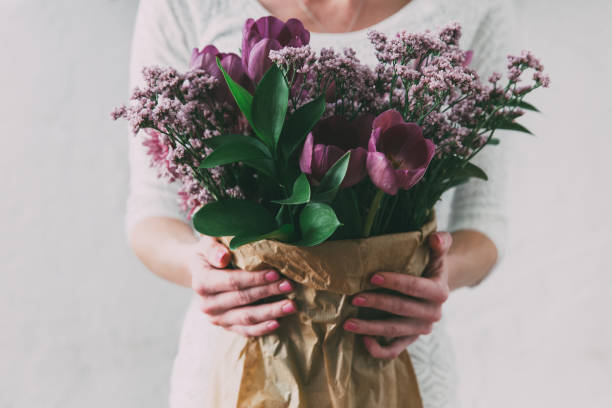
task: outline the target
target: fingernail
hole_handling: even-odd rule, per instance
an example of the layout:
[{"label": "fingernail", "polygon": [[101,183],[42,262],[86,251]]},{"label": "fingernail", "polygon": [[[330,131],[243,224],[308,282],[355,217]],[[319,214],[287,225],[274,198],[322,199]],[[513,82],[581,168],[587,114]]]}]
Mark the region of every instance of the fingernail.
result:
[{"label": "fingernail", "polygon": [[295,305],[292,303],[287,303],[282,306],[281,309],[284,313],[290,313],[295,312]]},{"label": "fingernail", "polygon": [[283,281],[283,282],[279,284],[279,289],[283,292],[289,292],[293,289],[291,285],[288,281]]},{"label": "fingernail", "polygon": [[380,275],[374,275],[371,279],[371,283],[378,285],[383,284],[384,282],[384,277],[383,277]]},{"label": "fingernail", "polygon": [[346,323],[345,321],[344,327],[347,331],[348,330],[352,331],[357,329],[357,324],[352,321],[347,321]]},{"label": "fingernail", "polygon": [[440,235],[436,234],[434,235],[434,239],[435,243],[439,246],[442,245],[442,239]]},{"label": "fingernail", "polygon": [[359,297],[355,297],[352,302],[353,305],[358,306],[364,305],[366,303],[367,299],[361,296],[357,296]]},{"label": "fingernail", "polygon": [[225,249],[221,249],[217,251],[217,258],[219,263],[222,264],[223,264],[227,255],[227,251]]},{"label": "fingernail", "polygon": [[267,326],[268,329],[273,330],[277,329],[279,327],[279,323],[276,321],[272,321],[268,323]]},{"label": "fingernail", "polygon": [[264,276],[265,280],[269,282],[273,282],[279,279],[279,274],[275,271],[268,271]]}]

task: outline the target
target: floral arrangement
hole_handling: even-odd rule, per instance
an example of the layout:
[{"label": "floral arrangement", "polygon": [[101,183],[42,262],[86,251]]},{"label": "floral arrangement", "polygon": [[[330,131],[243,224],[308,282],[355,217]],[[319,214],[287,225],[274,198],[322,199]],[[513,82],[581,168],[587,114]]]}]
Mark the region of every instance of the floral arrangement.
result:
[{"label": "floral arrangement", "polygon": [[[327,240],[350,239],[418,229],[431,218],[433,206],[444,192],[472,178],[488,179],[484,172],[471,161],[487,145],[497,145],[496,130],[530,131],[515,121],[527,111],[537,111],[524,98],[535,89],[550,85],[540,62],[529,52],[509,57],[506,77],[496,73],[484,83],[470,65],[473,54],[460,48],[461,27],[453,23],[437,31],[418,34],[403,31],[390,38],[374,30],[368,35],[379,62],[374,68],[361,63],[350,48],[341,53],[329,48],[316,52],[309,46],[310,34],[296,18],[283,22],[271,16],[256,20],[250,19],[244,25],[241,55],[221,52],[211,45],[193,51],[188,72],[181,73],[170,67],[148,67],[143,70],[145,86],[134,90],[130,103],[113,111],[114,118],[128,118],[134,132],[144,131],[148,152],[161,177],[181,182],[180,201],[200,233],[213,236],[232,236],[231,249],[262,239],[272,239],[302,246],[314,246]],[[532,76],[528,82],[522,79],[528,71]]]}]

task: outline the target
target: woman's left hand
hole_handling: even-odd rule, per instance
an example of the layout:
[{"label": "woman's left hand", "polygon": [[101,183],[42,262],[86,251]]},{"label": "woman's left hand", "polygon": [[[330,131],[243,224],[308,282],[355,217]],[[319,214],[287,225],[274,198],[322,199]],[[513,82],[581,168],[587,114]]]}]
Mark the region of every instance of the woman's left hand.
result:
[{"label": "woman's left hand", "polygon": [[[430,261],[423,277],[419,277],[393,272],[378,272],[371,279],[372,284],[395,291],[397,294],[378,293],[374,291],[357,294],[352,300],[353,305],[381,310],[396,315],[383,320],[366,320],[354,318],[349,319],[343,324],[346,330],[363,335],[364,344],[371,355],[376,358],[385,359],[391,359],[395,358],[421,335],[431,333],[433,324],[441,319],[443,303],[447,300],[450,291],[448,282],[449,272],[448,252],[452,243],[452,236],[446,232],[436,232],[429,237],[430,253]],[[382,336],[393,339],[389,344],[381,345],[374,336]]]}]

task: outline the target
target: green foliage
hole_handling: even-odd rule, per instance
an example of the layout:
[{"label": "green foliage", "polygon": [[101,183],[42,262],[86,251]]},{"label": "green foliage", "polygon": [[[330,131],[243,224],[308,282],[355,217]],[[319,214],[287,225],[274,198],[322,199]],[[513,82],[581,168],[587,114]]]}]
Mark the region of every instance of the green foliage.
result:
[{"label": "green foliage", "polygon": [[293,154],[297,148],[301,146],[305,138],[322,116],[325,109],[325,99],[323,95],[300,107],[287,119],[283,134],[283,138],[280,142],[281,149],[287,158]]},{"label": "green foliage", "polygon": [[304,207],[300,214],[299,222],[302,238],[295,244],[302,246],[315,246],[327,240],[336,230],[341,224],[332,208],[327,204],[316,202],[311,202]]},{"label": "green foliage", "polygon": [[253,97],[252,106],[252,124],[255,131],[264,142],[274,150],[278,142],[285,120],[288,104],[289,92],[289,88],[284,76],[277,66],[273,65],[265,74],[259,83]]},{"label": "green foliage", "polygon": [[348,239],[361,236],[363,227],[361,214],[359,206],[359,199],[354,188],[345,189],[339,190],[332,206],[336,213],[338,218],[342,224],[336,231],[332,239]]},{"label": "green foliage", "polygon": [[498,120],[492,127],[493,129],[497,129],[508,130],[516,131],[532,135],[534,134],[522,125],[516,122],[508,120]]},{"label": "green foliage", "polygon": [[199,168],[210,168],[231,163],[271,159],[269,151],[263,150],[258,146],[247,140],[252,138],[244,135],[243,140],[238,140],[222,144],[218,147],[201,162]]},{"label": "green foliage", "polygon": [[239,84],[232,79],[222,66],[219,58],[217,57],[217,64],[224,77],[225,80],[239,108],[245,116],[250,124],[252,125],[251,111],[251,107],[253,102],[253,96],[245,89]]},{"label": "green foliage", "polygon": [[276,229],[277,225],[275,218],[271,215],[269,211],[259,204],[253,201],[236,199],[225,199],[207,204],[194,214],[193,221],[195,229],[201,233],[206,235],[218,237],[223,236],[240,236],[244,235],[253,236],[267,233]]},{"label": "green foliage", "polygon": [[346,174],[350,158],[350,151],[347,151],[343,156],[334,163],[326,173],[317,187],[316,192],[314,196],[314,200],[329,203],[333,201]]},{"label": "green foliage", "polygon": [[307,178],[305,174],[300,174],[296,180],[293,186],[292,193],[288,198],[282,200],[272,201],[279,204],[292,205],[296,205],[308,203],[310,201],[311,193],[310,185]]},{"label": "green foliage", "polygon": [[232,239],[230,243],[230,249],[234,250],[235,249],[243,245],[265,239],[271,239],[280,241],[287,242],[294,240],[295,234],[295,227],[291,224],[285,224],[275,230],[264,234],[254,235],[249,235],[237,236]]},{"label": "green foliage", "polygon": [[510,106],[514,106],[522,109],[531,111],[536,112],[541,112],[535,106],[529,103],[524,101],[517,100],[509,103]]}]

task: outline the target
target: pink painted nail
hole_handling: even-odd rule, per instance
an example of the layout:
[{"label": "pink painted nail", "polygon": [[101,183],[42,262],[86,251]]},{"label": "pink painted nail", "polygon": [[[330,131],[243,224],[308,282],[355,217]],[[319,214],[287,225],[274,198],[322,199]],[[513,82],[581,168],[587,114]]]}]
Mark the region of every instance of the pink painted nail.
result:
[{"label": "pink painted nail", "polygon": [[281,307],[281,310],[285,313],[290,313],[295,312],[295,305],[292,303],[287,303]]},{"label": "pink painted nail", "polygon": [[442,245],[442,237],[440,235],[436,234],[434,235],[434,239],[437,245],[440,246]]},{"label": "pink painted nail", "polygon": [[353,298],[352,304],[356,306],[361,306],[365,304],[367,300],[367,299],[361,296],[360,296]]},{"label": "pink painted nail", "polygon": [[288,281],[283,281],[283,282],[279,284],[279,289],[283,292],[289,292],[293,289],[291,285]]},{"label": "pink painted nail", "polygon": [[269,282],[273,282],[279,279],[279,274],[275,271],[268,271],[264,276],[265,280]]},{"label": "pink painted nail", "polygon": [[347,330],[353,331],[357,329],[357,325],[353,322],[352,321],[348,321],[344,324],[344,328]]},{"label": "pink painted nail", "polygon": [[279,323],[276,321],[272,321],[267,324],[268,329],[273,330],[277,329],[279,327]]},{"label": "pink painted nail", "polygon": [[227,254],[227,253],[225,249],[221,249],[217,251],[217,256],[219,264],[223,264],[226,258]]},{"label": "pink painted nail", "polygon": [[378,285],[380,285],[384,283],[384,278],[380,275],[374,275],[371,279],[371,283]]}]

